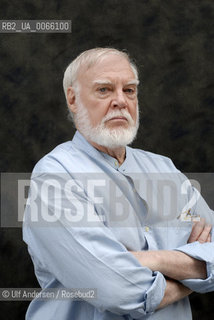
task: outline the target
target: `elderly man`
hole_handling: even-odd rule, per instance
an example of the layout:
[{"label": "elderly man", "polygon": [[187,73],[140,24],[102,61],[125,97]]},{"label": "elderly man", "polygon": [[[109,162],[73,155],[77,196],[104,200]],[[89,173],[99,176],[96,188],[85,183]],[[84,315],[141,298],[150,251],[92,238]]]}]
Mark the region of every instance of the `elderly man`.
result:
[{"label": "elderly man", "polygon": [[[75,320],[98,319],[171,319],[175,317],[186,320],[192,318],[188,297],[192,291],[205,292],[214,290],[214,248],[211,237],[212,212],[198,193],[179,172],[168,158],[159,155],[128,147],[136,136],[139,124],[137,89],[139,81],[136,67],[127,54],[112,48],[95,48],[82,53],[66,68],[63,84],[69,111],[77,130],[72,141],[61,144],[39,161],[32,174],[31,190],[25,214],[23,234],[33,261],[36,275],[42,289],[55,288],[96,289],[96,296],[90,299],[82,294],[81,300],[70,299],[34,299],[29,306],[26,319],[38,320],[45,319]],[[174,195],[173,206],[169,205],[171,195],[163,196],[163,186],[167,180],[176,191]],[[161,202],[154,204],[159,197]],[[168,208],[163,210],[162,204]],[[196,200],[190,203],[194,196]]]}]

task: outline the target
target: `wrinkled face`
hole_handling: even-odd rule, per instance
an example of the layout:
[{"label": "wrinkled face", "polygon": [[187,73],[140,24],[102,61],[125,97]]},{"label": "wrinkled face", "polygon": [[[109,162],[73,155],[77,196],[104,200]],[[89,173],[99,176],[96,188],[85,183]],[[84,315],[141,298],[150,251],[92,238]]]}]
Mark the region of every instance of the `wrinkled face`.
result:
[{"label": "wrinkled face", "polygon": [[[90,121],[92,127],[98,126],[101,122],[103,118],[115,111],[120,111],[115,114],[125,111],[128,112],[135,123],[136,123],[137,113],[137,81],[130,65],[128,61],[124,58],[114,54],[106,56],[102,61],[100,61],[93,66],[86,70],[82,68],[77,79],[80,87],[79,97],[83,105],[87,108]],[[129,122],[125,116],[120,115],[112,117],[105,122],[105,127],[111,129],[115,129],[118,127],[128,128]]]},{"label": "wrinkled face", "polygon": [[89,141],[105,147],[113,148],[124,147],[132,142],[136,136],[139,124],[137,93],[137,87],[138,81],[128,61],[123,57],[113,54],[109,54],[88,69],[81,66],[77,79],[77,87],[68,87],[67,100],[70,109],[74,115],[74,120],[76,127],[85,137]]}]

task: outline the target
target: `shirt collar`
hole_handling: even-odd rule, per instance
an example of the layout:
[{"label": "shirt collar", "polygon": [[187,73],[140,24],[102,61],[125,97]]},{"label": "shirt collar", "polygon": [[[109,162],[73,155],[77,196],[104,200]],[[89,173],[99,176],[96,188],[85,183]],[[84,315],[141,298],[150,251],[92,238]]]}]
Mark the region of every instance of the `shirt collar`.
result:
[{"label": "shirt collar", "polygon": [[100,157],[100,152],[89,143],[82,134],[78,131],[77,130],[72,140],[73,144],[79,149],[85,152],[94,157]]},{"label": "shirt collar", "polygon": [[128,159],[130,156],[130,148],[126,147],[126,158],[121,166],[119,166],[118,160],[109,155],[105,153],[98,150],[91,145],[79,131],[76,131],[72,141],[76,146],[79,149],[87,153],[96,159],[101,159],[102,161],[104,160],[116,170],[123,171],[125,170],[121,170],[127,167],[126,163],[130,162],[128,160]]}]

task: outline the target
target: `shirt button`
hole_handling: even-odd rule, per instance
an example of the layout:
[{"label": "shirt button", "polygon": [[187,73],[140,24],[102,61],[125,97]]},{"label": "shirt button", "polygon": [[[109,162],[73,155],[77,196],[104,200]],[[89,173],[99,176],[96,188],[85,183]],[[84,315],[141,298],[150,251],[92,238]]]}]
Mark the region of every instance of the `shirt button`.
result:
[{"label": "shirt button", "polygon": [[147,226],[145,226],[145,231],[148,232],[149,232],[150,228]]},{"label": "shirt button", "polygon": [[115,159],[115,166],[118,166],[118,163]]}]

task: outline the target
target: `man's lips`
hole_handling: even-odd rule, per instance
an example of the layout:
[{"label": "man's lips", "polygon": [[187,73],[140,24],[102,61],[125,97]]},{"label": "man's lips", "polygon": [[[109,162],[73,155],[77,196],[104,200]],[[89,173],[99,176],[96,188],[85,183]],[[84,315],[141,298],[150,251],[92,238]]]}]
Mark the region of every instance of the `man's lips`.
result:
[{"label": "man's lips", "polygon": [[111,120],[115,121],[113,120],[118,121],[119,120],[128,121],[126,117],[120,116],[116,116],[111,118],[107,121],[113,121]]}]

